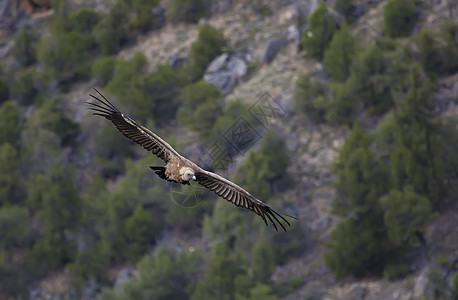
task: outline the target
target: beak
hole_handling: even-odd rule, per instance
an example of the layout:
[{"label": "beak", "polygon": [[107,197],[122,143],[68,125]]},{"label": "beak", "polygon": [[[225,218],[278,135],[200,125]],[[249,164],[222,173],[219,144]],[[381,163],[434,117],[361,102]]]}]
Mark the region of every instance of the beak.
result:
[{"label": "beak", "polygon": [[196,176],[194,174],[192,178],[194,180],[196,180]]}]

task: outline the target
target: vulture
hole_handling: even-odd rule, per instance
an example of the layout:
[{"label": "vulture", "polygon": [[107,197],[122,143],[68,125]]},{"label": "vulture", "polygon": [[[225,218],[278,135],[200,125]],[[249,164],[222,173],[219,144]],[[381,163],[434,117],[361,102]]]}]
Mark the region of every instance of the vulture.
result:
[{"label": "vulture", "polygon": [[161,179],[177,183],[189,185],[192,179],[207,189],[212,191],[220,197],[227,200],[235,205],[252,211],[261,217],[267,226],[269,221],[278,232],[278,224],[286,232],[285,225],[291,226],[287,219],[271,207],[254,196],[241,187],[229,180],[217,174],[203,169],[193,162],[179,154],[176,150],[160,137],[131,118],[125,115],[95,88],[98,95],[89,94],[96,102],[87,102],[94,114],[105,118],[111,121],[122,134],[163,160],[167,164],[164,166],[149,166]]}]

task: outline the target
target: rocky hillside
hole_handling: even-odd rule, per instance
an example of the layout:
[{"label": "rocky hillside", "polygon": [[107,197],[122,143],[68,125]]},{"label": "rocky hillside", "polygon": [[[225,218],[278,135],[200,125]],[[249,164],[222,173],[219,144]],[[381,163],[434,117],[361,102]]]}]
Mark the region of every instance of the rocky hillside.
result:
[{"label": "rocky hillside", "polygon": [[[5,233],[0,241],[0,299],[442,299],[458,299],[458,212],[456,186],[458,175],[458,118],[458,3],[452,0],[430,1],[370,0],[222,1],[129,1],[123,0],[57,1],[5,1],[0,6],[0,229]],[[90,115],[85,103],[95,87],[129,115],[167,139],[182,155],[235,181],[279,211],[297,217],[286,232],[277,232],[270,226],[266,228],[258,216],[231,205],[194,185],[182,188],[159,179],[147,166],[163,164],[122,137],[109,122]]]}]

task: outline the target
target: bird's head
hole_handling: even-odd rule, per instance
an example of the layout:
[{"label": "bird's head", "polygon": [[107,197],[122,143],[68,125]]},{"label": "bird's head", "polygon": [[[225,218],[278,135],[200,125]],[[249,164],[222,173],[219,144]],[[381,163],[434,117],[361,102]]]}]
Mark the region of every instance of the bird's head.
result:
[{"label": "bird's head", "polygon": [[196,177],[194,171],[190,168],[186,168],[186,169],[183,174],[182,177],[183,180],[185,181],[196,180]]}]

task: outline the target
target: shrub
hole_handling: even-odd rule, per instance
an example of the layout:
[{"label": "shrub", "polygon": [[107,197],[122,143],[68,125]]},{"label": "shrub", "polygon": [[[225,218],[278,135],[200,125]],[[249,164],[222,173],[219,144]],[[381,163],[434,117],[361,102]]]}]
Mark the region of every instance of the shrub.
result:
[{"label": "shrub", "polygon": [[146,252],[148,245],[152,244],[157,231],[156,227],[151,215],[143,209],[142,205],[138,204],[135,209],[132,215],[123,222],[123,232],[127,242],[127,246],[125,250],[125,256],[129,261],[134,262],[136,261]]},{"label": "shrub", "polygon": [[435,118],[434,106],[431,100],[431,94],[435,85],[425,77],[421,75],[421,70],[417,67],[413,67],[407,77],[406,84],[406,92],[400,95],[402,101],[398,102],[399,109],[395,113],[395,117],[398,129],[395,133],[396,143],[391,152],[390,161],[391,175],[393,187],[399,189],[403,186],[412,185],[414,189],[417,193],[427,195],[435,206],[443,197],[442,193],[446,190],[444,186],[444,172],[445,166],[444,161],[438,159],[441,147],[441,139],[440,134],[442,125]]},{"label": "shrub", "polygon": [[62,110],[58,109],[58,104],[55,99],[50,100],[46,98],[41,104],[34,112],[31,117],[27,121],[29,126],[34,122],[38,123],[41,129],[46,129],[51,131],[55,133],[60,139],[60,146],[75,146],[76,139],[80,132],[80,126],[72,120],[66,116]]},{"label": "shrub", "polygon": [[446,299],[446,292],[448,289],[448,285],[446,280],[444,274],[443,270],[439,269],[432,265],[431,264],[428,268],[427,273],[428,287],[431,291],[431,295],[432,294],[439,299]]},{"label": "shrub", "polygon": [[431,31],[423,29],[417,35],[412,38],[416,43],[418,47],[419,53],[419,60],[422,66],[425,71],[432,75],[436,75],[442,72],[441,66],[443,63],[441,55],[441,50],[435,34]]},{"label": "shrub", "polygon": [[203,75],[209,63],[220,54],[222,53],[222,49],[226,44],[226,40],[225,40],[222,32],[218,30],[207,24],[205,24],[199,27],[199,32],[197,41],[192,44],[190,52],[188,69],[189,75],[192,81],[200,79]]},{"label": "shrub", "polygon": [[39,93],[36,81],[38,73],[36,69],[29,69],[21,74],[19,74],[17,79],[12,83],[11,88],[11,93],[14,98],[22,105],[30,105],[35,102],[35,98]]},{"label": "shrub", "polygon": [[376,44],[370,46],[356,56],[351,66],[351,75],[347,83],[359,102],[366,110],[366,114],[373,116],[382,114],[388,111],[394,104],[394,95],[400,91],[405,89],[406,81],[411,68],[415,63],[408,49],[399,45],[390,39],[377,40]]},{"label": "shrub", "polygon": [[390,0],[385,6],[383,11],[384,23],[384,32],[389,36],[394,38],[408,36],[411,32],[415,25],[417,20],[416,12],[417,8],[414,0]]},{"label": "shrub", "polygon": [[[244,115],[249,111],[249,107],[245,104],[239,99],[234,99],[228,102],[223,109],[223,113],[219,116],[213,126],[211,134],[208,138],[208,140],[216,140],[222,137],[234,124],[240,117]],[[236,149],[235,149],[227,142],[225,146],[226,153],[231,154],[235,154]],[[217,164],[217,160],[213,163]]]},{"label": "shrub", "polygon": [[311,119],[316,122],[321,122],[325,120],[325,116],[327,107],[327,99],[325,96],[326,90],[327,88],[325,84],[317,80],[312,80],[309,74],[298,77],[296,84],[294,98],[296,109]]},{"label": "shrub", "polygon": [[36,174],[29,176],[27,183],[27,201],[28,207],[32,210],[41,229],[41,233],[29,251],[30,258],[37,266],[33,268],[39,273],[48,271],[50,269],[60,267],[66,264],[74,258],[76,250],[73,240],[67,234],[78,227],[79,222],[81,215],[81,202],[74,184],[71,169],[61,166],[53,165],[43,174]]},{"label": "shrub", "polygon": [[254,300],[258,299],[269,300],[275,300],[279,299],[272,290],[272,289],[271,285],[261,283],[249,289],[249,295],[247,296],[237,294],[236,299],[241,300]]},{"label": "shrub", "polygon": [[[33,175],[27,183],[27,188],[29,192],[27,196],[27,201],[30,206],[35,208],[34,211],[40,224],[44,227],[49,235],[49,241],[62,243],[69,242],[68,238],[61,237],[65,231],[76,227],[81,216],[81,200],[77,192],[74,182],[72,170],[63,166],[53,165],[47,171],[45,175],[39,174]],[[44,186],[37,186],[37,184],[44,184]]]},{"label": "shrub", "polygon": [[177,121],[198,132],[202,139],[206,140],[211,135],[211,131],[216,120],[222,113],[222,103],[223,99],[220,90],[212,84],[201,80],[184,88],[180,98],[181,98],[183,105],[177,112]]},{"label": "shrub", "polygon": [[237,281],[237,277],[244,275],[245,271],[243,262],[241,262],[241,258],[234,254],[225,243],[220,243],[213,247],[213,252],[210,259],[210,263],[205,275],[205,279],[197,282],[191,299],[233,299],[234,295],[237,291],[236,285]]},{"label": "shrub", "polygon": [[49,68],[53,75],[61,81],[70,80],[74,78],[84,78],[90,76],[90,64],[93,58],[92,52],[95,46],[95,42],[91,35],[75,31],[68,32],[61,29],[55,29],[50,36],[44,36],[39,42],[37,51],[38,55],[38,60]]},{"label": "shrub", "polygon": [[136,53],[133,58],[127,61],[125,60],[117,60],[114,71],[113,77],[107,85],[106,90],[110,93],[116,96],[116,98],[125,102],[121,103],[141,122],[144,122],[153,116],[154,109],[154,103],[150,96],[146,73],[147,59],[142,53]]},{"label": "shrub", "polygon": [[453,275],[452,280],[452,290],[455,295],[455,297],[458,296],[458,272],[457,272]]},{"label": "shrub", "polygon": [[26,298],[28,295],[29,282],[28,278],[28,274],[24,274],[24,269],[22,264],[18,263],[11,262],[6,252],[0,251],[0,278],[2,278],[0,285],[0,291],[4,295],[10,296],[11,299],[18,298]]},{"label": "shrub", "polygon": [[267,4],[265,0],[254,0],[252,4],[252,8],[254,12],[262,16],[268,16],[272,14],[272,11],[268,3]]},{"label": "shrub", "polygon": [[253,271],[253,278],[257,281],[262,282],[266,282],[270,277],[275,268],[276,262],[274,248],[270,247],[271,243],[267,237],[261,235],[257,238],[256,242],[253,247],[251,253],[251,267]]},{"label": "shrub", "polygon": [[101,15],[94,10],[89,8],[84,7],[71,13],[65,18],[63,22],[64,22],[66,27],[66,31],[77,31],[83,33],[91,34],[101,18]]},{"label": "shrub", "polygon": [[73,259],[75,246],[74,244],[65,239],[61,236],[54,234],[48,234],[38,240],[28,252],[28,255],[34,264],[34,270],[35,276],[43,275],[47,271],[61,267]]},{"label": "shrub", "polygon": [[20,140],[19,138],[22,127],[21,116],[20,111],[16,107],[13,102],[9,101],[3,104],[0,108],[0,145],[4,143],[8,143],[16,147],[19,145]]},{"label": "shrub", "polygon": [[334,81],[344,82],[350,75],[350,67],[353,59],[357,52],[357,40],[351,34],[348,29],[347,25],[344,24],[339,31],[336,32],[324,54],[324,58],[323,63],[327,70],[331,75]]},{"label": "shrub", "polygon": [[[3,233],[2,239],[0,241],[0,251],[5,250],[11,251],[13,249],[25,246],[30,238],[29,233],[30,235],[29,221],[30,217],[28,212],[26,208],[15,205],[5,206],[0,207],[0,229]],[[3,147],[0,147],[0,155],[2,155]],[[2,171],[1,177],[4,173]],[[4,201],[0,201],[0,203]]]},{"label": "shrub", "polygon": [[10,91],[8,82],[4,79],[0,78],[0,105],[4,102],[8,100],[9,99]]},{"label": "shrub", "polygon": [[24,67],[26,67],[36,62],[36,47],[38,39],[36,34],[30,32],[30,30],[25,29],[21,29],[14,38],[14,45],[11,52],[16,60]]},{"label": "shrub", "polygon": [[156,124],[169,124],[170,120],[174,119],[177,111],[180,104],[180,100],[179,96],[185,83],[185,78],[181,72],[173,69],[170,65],[158,65],[156,71],[145,78],[147,92],[150,96],[151,100],[154,104],[152,112],[152,116]]},{"label": "shrub", "polygon": [[374,114],[383,112],[393,104],[391,96],[383,85],[380,79],[388,67],[388,62],[385,57],[385,52],[379,47],[375,45],[372,45],[368,47],[356,57],[351,69],[352,76],[348,82],[357,93],[359,99],[365,108],[369,108],[376,112]]},{"label": "shrub", "polygon": [[108,254],[106,248],[106,244],[99,242],[94,244],[96,245],[87,246],[83,249],[79,250],[75,257],[74,261],[67,266],[70,272],[73,286],[80,288],[81,286],[92,278],[95,278],[99,283],[102,282],[103,283],[108,281],[107,267],[108,263]]},{"label": "shrub", "polygon": [[[0,144],[0,207],[6,204],[13,203],[15,199],[13,198],[15,190],[18,187],[19,175],[18,173],[19,161],[18,151],[9,144],[8,143]],[[3,238],[7,239],[9,237],[5,235]],[[10,211],[13,213],[14,211]]]},{"label": "shrub", "polygon": [[328,250],[324,256],[327,266],[339,277],[348,275],[363,276],[369,274],[381,274],[386,263],[390,258],[390,251],[392,247],[385,231],[380,229],[384,227],[382,211],[378,199],[386,190],[387,186],[386,169],[376,157],[370,147],[370,137],[359,125],[355,124],[351,135],[340,150],[338,159],[334,166],[333,171],[336,175],[335,187],[338,195],[332,204],[333,213],[338,215],[347,217],[343,222],[336,226],[330,235],[330,241],[327,246]]},{"label": "shrub", "polygon": [[137,264],[138,276],[119,287],[103,290],[97,299],[101,300],[142,299],[153,299],[164,300],[169,299],[173,300],[186,299],[190,299],[190,291],[193,283],[198,275],[199,270],[199,266],[202,262],[201,255],[198,251],[192,252],[183,249],[180,253],[176,253],[170,249],[161,246],[152,253],[144,256]]},{"label": "shrub", "polygon": [[202,17],[206,17],[210,15],[210,2],[206,0],[173,0],[169,6],[167,17],[174,22],[178,22],[197,23]]},{"label": "shrub", "polygon": [[121,3],[126,6],[128,13],[128,24],[131,29],[135,30],[139,30],[145,32],[149,30],[154,22],[154,19],[152,13],[153,8],[158,5],[159,1],[157,0],[137,0],[133,1],[127,0],[120,0]]},{"label": "shrub", "polygon": [[347,139],[339,152],[339,156],[337,161],[333,167],[333,171],[336,175],[336,180],[335,185],[338,195],[336,199],[332,204],[333,212],[339,215],[346,216],[356,209],[356,211],[363,213],[380,214],[381,218],[381,211],[378,198],[384,194],[387,189],[387,168],[377,159],[375,154],[370,147],[370,138],[366,131],[357,124],[354,124],[351,136]]},{"label": "shrub", "polygon": [[94,35],[98,45],[103,55],[109,55],[116,54],[122,44],[126,39],[126,35],[127,33],[123,25],[127,17],[126,14],[126,10],[120,5],[115,4],[111,7],[110,14],[104,15],[100,21],[94,29]]},{"label": "shrub", "polygon": [[445,23],[440,26],[439,32],[425,29],[421,30],[418,34],[413,37],[413,40],[417,45],[419,53],[419,60],[424,70],[434,77],[442,76],[452,74],[458,71],[458,63],[455,62],[458,60],[458,35],[458,25],[451,23]]},{"label": "shrub", "polygon": [[352,22],[355,21],[356,17],[354,14],[355,10],[355,5],[353,4],[354,0],[337,0],[334,5],[334,7],[337,11],[343,15],[348,22]]},{"label": "shrub", "polygon": [[[134,156],[134,151],[127,141],[121,140],[123,138],[119,136],[119,132],[114,128],[103,126],[95,133],[95,152],[96,156],[95,159],[102,175],[106,178],[114,178],[120,174],[124,169],[123,161],[127,158]],[[106,145],[112,145],[109,147]]]},{"label": "shrub", "polygon": [[355,98],[354,92],[351,85],[347,83],[335,83],[331,85],[331,95],[327,105],[328,109],[326,116],[326,120],[340,124],[344,124],[351,127],[361,110],[361,105],[357,98]]},{"label": "shrub", "polygon": [[112,56],[103,56],[94,61],[94,62],[92,66],[92,74],[96,79],[98,84],[102,86],[104,86],[111,80],[113,76],[116,63],[116,57]]},{"label": "shrub", "polygon": [[424,232],[425,228],[429,221],[431,221],[434,216],[430,200],[425,196],[417,194],[414,190],[412,186],[405,186],[403,191],[395,190],[390,190],[389,194],[380,199],[384,213],[384,222],[387,229],[388,236],[393,243],[399,245],[405,245],[412,243],[412,239],[417,237],[418,233]]},{"label": "shrub", "polygon": [[385,268],[384,273],[385,277],[389,280],[395,280],[403,277],[410,272],[410,268],[408,264],[400,263],[389,263]]},{"label": "shrub", "polygon": [[302,37],[304,48],[306,51],[307,55],[311,57],[321,61],[323,58],[324,52],[327,47],[332,39],[334,33],[336,29],[335,20],[333,16],[328,12],[325,2],[320,2],[317,8],[311,15],[309,19],[309,26],[308,30],[303,30]]},{"label": "shrub", "polygon": [[[175,203],[167,202],[168,206],[166,216],[165,215],[166,226],[170,226],[184,232],[192,232],[196,230],[200,230],[205,215],[211,213],[213,206],[213,201],[199,201],[202,200],[207,200],[207,197],[213,197],[209,191],[191,186],[181,186],[181,190],[173,187],[171,198],[172,196]],[[196,195],[196,190],[204,193]]]},{"label": "shrub", "polygon": [[60,115],[54,130],[61,140],[60,146],[64,147],[77,147],[77,139],[81,131],[80,125],[60,112]]},{"label": "shrub", "polygon": [[385,234],[380,230],[382,222],[381,218],[375,218],[372,216],[363,218],[350,218],[337,225],[330,233],[330,242],[327,244],[328,250],[324,255],[324,259],[326,264],[338,277],[342,277],[350,275],[363,276],[370,274],[380,275],[383,270],[385,264],[389,258],[387,251],[390,247],[389,242]]},{"label": "shrub", "polygon": [[447,74],[453,74],[458,71],[458,24],[449,22],[446,22],[440,26],[440,35],[444,42],[444,47],[443,51],[444,59],[444,72]]},{"label": "shrub", "polygon": [[236,181],[243,186],[259,199],[268,199],[269,196],[278,191],[277,183],[281,182],[285,183],[288,177],[286,171],[290,161],[284,140],[273,131],[267,133],[259,151],[251,151],[245,161],[240,166],[237,171]]},{"label": "shrub", "polygon": [[26,121],[20,135],[21,157],[22,162],[23,160],[23,172],[27,174],[29,172],[44,173],[58,157],[61,157],[62,150],[60,146],[61,141],[55,132],[54,132],[51,124],[55,124],[55,118],[59,115],[52,113],[46,114],[50,111],[46,109],[36,109],[29,117]]}]

